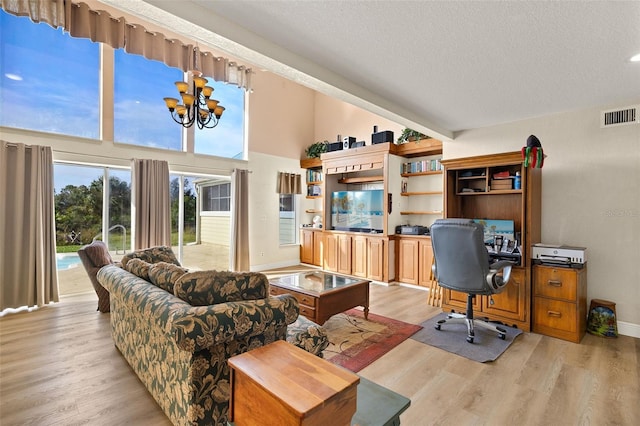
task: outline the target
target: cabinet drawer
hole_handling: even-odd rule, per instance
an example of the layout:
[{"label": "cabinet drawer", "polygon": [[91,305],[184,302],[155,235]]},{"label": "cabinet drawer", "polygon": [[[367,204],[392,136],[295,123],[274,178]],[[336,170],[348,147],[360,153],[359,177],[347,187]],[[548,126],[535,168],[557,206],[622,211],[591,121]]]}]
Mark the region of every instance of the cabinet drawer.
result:
[{"label": "cabinet drawer", "polygon": [[299,308],[299,314],[313,321],[314,321],[316,317],[315,309],[304,305],[300,305]]},{"label": "cabinet drawer", "polygon": [[536,297],[534,303],[534,331],[537,326],[560,330],[572,333],[577,332],[578,321],[577,320],[577,307],[575,303],[547,299]]},{"label": "cabinet drawer", "polygon": [[577,301],[577,293],[576,272],[571,269],[534,266],[534,296],[542,296],[570,301]]},{"label": "cabinet drawer", "polygon": [[292,290],[284,289],[276,287],[272,285],[270,288],[270,294],[275,295],[286,294],[290,294],[294,296],[297,300],[300,306],[300,310],[302,313],[302,304],[309,308],[314,309],[316,300],[314,297],[301,293],[296,292]]}]

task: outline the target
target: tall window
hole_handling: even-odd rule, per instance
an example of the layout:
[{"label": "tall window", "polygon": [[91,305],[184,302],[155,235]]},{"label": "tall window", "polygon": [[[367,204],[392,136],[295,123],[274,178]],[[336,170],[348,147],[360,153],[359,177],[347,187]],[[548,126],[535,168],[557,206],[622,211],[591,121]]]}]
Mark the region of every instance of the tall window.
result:
[{"label": "tall window", "polygon": [[115,53],[114,88],[114,138],[116,142],[182,151],[182,127],[172,120],[163,100],[164,96],[172,95],[175,90],[174,82],[183,80],[183,72],[175,68],[171,68],[160,62],[147,59],[141,56],[129,54],[122,49],[117,49]]},{"label": "tall window", "polygon": [[212,98],[219,100],[221,105],[226,108],[218,125],[213,129],[195,129],[194,153],[214,155],[229,158],[244,159],[244,119],[245,97],[244,90],[232,85],[216,82],[209,78],[208,85],[214,88]]},{"label": "tall window", "polygon": [[297,243],[296,222],[296,211],[295,194],[279,194],[279,241],[280,245],[295,244]]},{"label": "tall window", "polygon": [[[214,90],[214,96],[226,109],[218,126],[214,129],[187,131],[172,119],[162,98],[178,96],[174,82],[184,80],[184,74],[181,70],[169,67],[158,61],[148,60],[142,56],[127,53],[122,49],[104,49],[105,54],[114,54],[114,69],[101,69],[99,44],[86,39],[71,37],[60,29],[54,29],[45,23],[35,24],[29,18],[15,16],[0,10],[0,126],[76,136],[96,140],[100,137],[100,121],[109,127],[113,119],[114,142],[178,151],[188,149],[196,153],[231,158],[244,158],[244,125],[245,91],[235,86],[208,80]],[[100,75],[105,79],[105,87],[114,87],[114,117],[100,110]],[[183,136],[194,140],[183,140]]]},{"label": "tall window", "polygon": [[26,17],[17,17],[0,10],[0,125],[10,127],[95,139],[99,137],[99,78],[100,72],[99,45],[88,40],[74,38],[43,23],[35,24]]}]

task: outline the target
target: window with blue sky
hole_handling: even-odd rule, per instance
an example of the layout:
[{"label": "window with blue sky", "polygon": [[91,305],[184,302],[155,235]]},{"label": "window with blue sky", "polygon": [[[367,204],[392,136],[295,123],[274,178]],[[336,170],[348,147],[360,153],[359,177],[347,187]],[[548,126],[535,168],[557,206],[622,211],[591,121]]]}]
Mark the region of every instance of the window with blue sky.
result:
[{"label": "window with blue sky", "polygon": [[88,40],[73,38],[43,23],[35,24],[26,17],[17,17],[0,11],[0,74],[1,78],[0,91],[0,125],[10,127],[97,139],[99,134],[99,45]]},{"label": "window with blue sky", "polygon": [[[86,39],[75,38],[44,23],[36,24],[26,17],[17,17],[0,10],[0,126],[12,127],[93,139],[98,139],[100,134],[100,80],[101,70],[99,44]],[[175,97],[177,93],[174,82],[184,80],[184,72],[138,55],[127,54],[122,48],[114,51],[114,70],[104,70],[103,77],[114,79],[114,142],[170,150],[181,150],[190,144],[183,143],[182,136],[194,137],[194,153],[231,158],[244,158],[244,123],[245,93],[243,89],[209,79],[209,85],[215,89],[212,97],[219,100],[226,109],[218,126],[213,129],[197,129],[193,132],[183,132],[183,128],[171,118],[163,100],[166,96]],[[107,48],[106,55],[113,51]]]}]

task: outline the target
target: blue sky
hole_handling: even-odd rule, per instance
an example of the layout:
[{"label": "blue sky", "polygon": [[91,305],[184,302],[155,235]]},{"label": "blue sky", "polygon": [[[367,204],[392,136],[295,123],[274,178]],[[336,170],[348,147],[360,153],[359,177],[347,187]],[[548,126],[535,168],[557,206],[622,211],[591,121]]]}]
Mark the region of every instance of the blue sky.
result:
[{"label": "blue sky", "polygon": [[[99,132],[99,45],[88,40],[74,38],[45,24],[35,24],[26,17],[17,17],[0,10],[0,125],[97,139]],[[116,51],[115,66],[114,120],[115,142],[130,143],[176,150],[181,148],[181,126],[173,121],[163,101],[163,97],[179,97],[174,82],[182,79],[182,71],[136,55],[130,55],[121,50]],[[214,97],[226,108],[220,124],[215,129],[203,129],[196,137],[196,153],[233,157],[243,150],[244,91],[234,86],[210,81],[215,90]]]}]

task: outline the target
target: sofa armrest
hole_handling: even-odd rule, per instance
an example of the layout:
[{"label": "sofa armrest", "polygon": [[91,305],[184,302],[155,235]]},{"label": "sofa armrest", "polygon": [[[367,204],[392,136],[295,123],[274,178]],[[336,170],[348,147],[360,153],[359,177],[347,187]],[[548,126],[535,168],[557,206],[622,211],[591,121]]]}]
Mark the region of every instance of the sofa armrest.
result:
[{"label": "sofa armrest", "polygon": [[195,352],[214,345],[231,342],[236,339],[262,334],[271,327],[285,327],[297,319],[299,312],[298,301],[288,293],[263,299],[223,303],[206,306],[195,306],[173,312],[172,324],[173,334],[177,345],[180,349],[191,352]]}]

